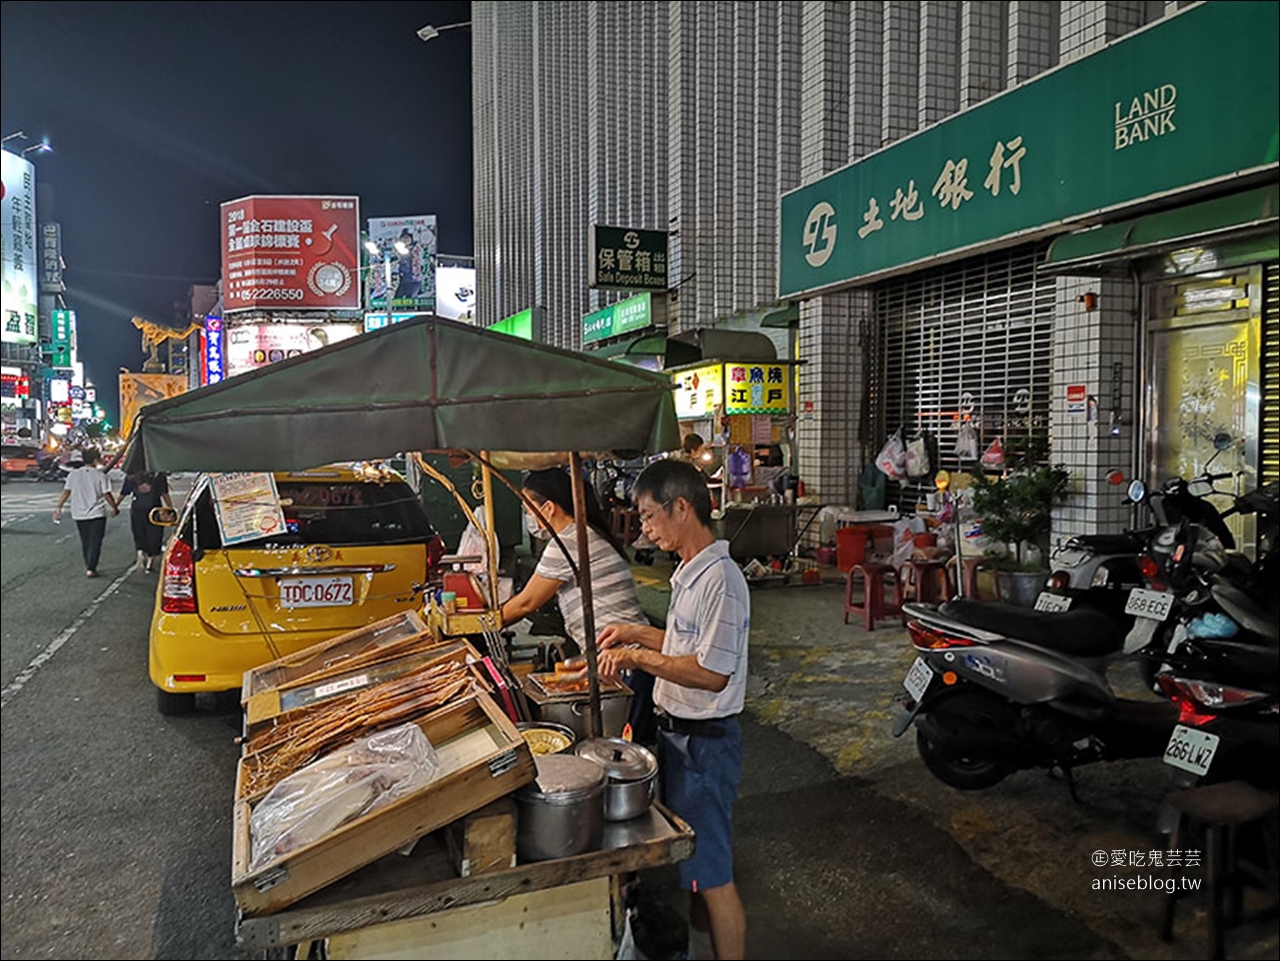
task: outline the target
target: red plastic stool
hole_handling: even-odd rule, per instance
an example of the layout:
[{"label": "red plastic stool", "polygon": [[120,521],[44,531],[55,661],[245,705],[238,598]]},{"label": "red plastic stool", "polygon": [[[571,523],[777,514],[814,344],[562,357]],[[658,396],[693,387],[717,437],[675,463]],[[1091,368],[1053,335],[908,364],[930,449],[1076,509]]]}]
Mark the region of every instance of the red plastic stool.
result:
[{"label": "red plastic stool", "polygon": [[899,567],[897,576],[895,602],[899,607],[908,600],[914,600],[920,603],[940,603],[948,599],[948,578],[944,560],[908,560]]},{"label": "red plastic stool", "polygon": [[[846,579],[844,614],[844,623],[848,625],[850,612],[862,615],[866,631],[874,630],[876,618],[900,615],[902,611],[896,601],[898,589],[898,576],[891,565],[866,562],[851,567]],[[863,586],[863,599],[860,605],[854,602],[854,577],[861,577]],[[885,596],[887,577],[894,585],[895,601],[891,602]]]},{"label": "red plastic stool", "polygon": [[[983,570],[993,570],[986,557],[964,557],[963,562],[963,573],[964,597],[971,600],[978,600],[982,599],[978,586],[978,571]],[[948,596],[957,596],[956,559],[954,555],[946,561],[946,570],[948,582]],[[995,595],[998,600],[998,582],[996,582]]]}]

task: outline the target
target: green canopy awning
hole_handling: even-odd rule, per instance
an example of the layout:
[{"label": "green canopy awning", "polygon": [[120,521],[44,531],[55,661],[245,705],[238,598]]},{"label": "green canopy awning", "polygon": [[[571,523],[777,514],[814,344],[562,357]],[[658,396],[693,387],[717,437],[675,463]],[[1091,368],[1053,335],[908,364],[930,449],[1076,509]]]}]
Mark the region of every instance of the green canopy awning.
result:
[{"label": "green canopy awning", "polygon": [[1103,225],[1058,237],[1050,246],[1044,267],[1052,271],[1063,272],[1097,266],[1103,262],[1140,256],[1209,239],[1221,234],[1254,228],[1258,230],[1275,229],[1280,208],[1280,188],[1273,185],[1117,223]]},{"label": "green canopy awning", "polygon": [[398,451],[461,449],[522,452],[616,450],[658,452],[680,447],[670,377],[432,317],[427,315],[372,332],[143,408],[136,423],[125,470],[299,470],[331,462],[380,458]]}]

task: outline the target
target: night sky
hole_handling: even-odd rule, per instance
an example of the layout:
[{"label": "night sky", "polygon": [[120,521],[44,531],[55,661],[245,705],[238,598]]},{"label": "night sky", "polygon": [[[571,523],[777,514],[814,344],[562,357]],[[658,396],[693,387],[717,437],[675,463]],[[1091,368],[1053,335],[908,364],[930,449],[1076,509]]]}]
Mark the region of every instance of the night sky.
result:
[{"label": "night sky", "polygon": [[2,134],[25,131],[29,139],[5,144],[15,152],[47,137],[54,152],[26,155],[37,164],[38,218],[62,223],[68,306],[77,311],[80,357],[116,423],[116,374],[121,365],[139,371],[143,355],[134,315],[170,326],[190,283],[213,283],[220,274],[218,204],[248,194],[357,194],[362,218],[437,213],[441,253],[473,253],[470,76],[470,30],[462,27],[423,44],[414,33],[427,22],[437,26],[470,19],[469,2],[245,3],[5,2],[0,7]]}]

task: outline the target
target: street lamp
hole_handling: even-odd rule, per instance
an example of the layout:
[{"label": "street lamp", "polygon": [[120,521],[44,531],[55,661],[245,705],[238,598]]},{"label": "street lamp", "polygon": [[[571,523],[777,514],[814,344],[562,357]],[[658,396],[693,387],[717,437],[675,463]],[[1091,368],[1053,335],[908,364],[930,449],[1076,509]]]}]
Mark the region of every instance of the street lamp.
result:
[{"label": "street lamp", "polygon": [[427,42],[439,36],[442,31],[462,27],[469,27],[472,21],[465,21],[436,27],[430,24],[426,25],[419,29],[416,33],[420,40]]},{"label": "street lamp", "polygon": [[393,242],[384,242],[380,244],[370,239],[363,243],[371,256],[382,256],[385,276],[385,290],[386,326],[392,326],[392,316],[392,251],[401,256],[409,256],[410,248],[398,239]]},{"label": "street lamp", "polygon": [[43,141],[43,142],[26,147],[21,151],[20,155],[23,156],[33,151],[40,152],[51,152],[53,148],[47,141]]}]

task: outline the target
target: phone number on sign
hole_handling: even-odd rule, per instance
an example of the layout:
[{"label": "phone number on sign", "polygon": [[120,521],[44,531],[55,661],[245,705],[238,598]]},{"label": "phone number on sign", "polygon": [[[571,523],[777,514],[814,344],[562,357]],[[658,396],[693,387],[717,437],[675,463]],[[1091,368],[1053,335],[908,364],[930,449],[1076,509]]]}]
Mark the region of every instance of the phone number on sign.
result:
[{"label": "phone number on sign", "polygon": [[304,290],[293,288],[251,288],[246,290],[232,292],[232,298],[243,300],[302,300],[304,296]]},{"label": "phone number on sign", "polygon": [[353,601],[353,587],[349,580],[339,582],[289,583],[281,584],[281,602],[287,606],[351,605]]}]

